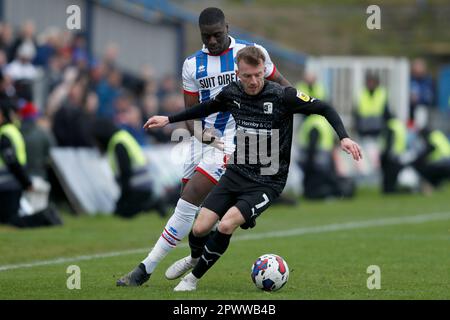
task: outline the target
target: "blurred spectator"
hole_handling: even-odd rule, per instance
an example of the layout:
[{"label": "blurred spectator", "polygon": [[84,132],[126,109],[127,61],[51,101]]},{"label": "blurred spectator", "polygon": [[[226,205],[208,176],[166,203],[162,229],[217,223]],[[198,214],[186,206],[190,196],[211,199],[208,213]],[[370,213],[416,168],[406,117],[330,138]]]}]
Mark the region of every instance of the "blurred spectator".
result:
[{"label": "blurred spectator", "polygon": [[37,52],[33,62],[33,64],[37,66],[41,66],[47,68],[50,62],[50,59],[56,55],[59,48],[59,31],[56,27],[51,27],[43,31],[38,37],[38,41]]},{"label": "blurred spectator", "polygon": [[59,36],[59,46],[58,53],[61,58],[62,58],[64,66],[67,66],[71,64],[73,60],[72,53],[74,37],[74,36],[72,32],[66,30],[66,31],[61,32]]},{"label": "blurred spectator", "polygon": [[6,74],[1,70],[0,69],[1,86],[0,92],[1,90],[2,94],[4,94],[10,97],[15,97],[16,91],[15,87],[15,83],[13,79]]},{"label": "blurred spectator", "polygon": [[394,118],[389,119],[382,135],[383,140],[380,160],[382,172],[382,193],[393,193],[398,191],[398,177],[401,170],[405,167],[405,163],[402,161],[402,157],[407,153],[407,136],[408,134],[406,126],[401,120]]},{"label": "blurred spectator", "polygon": [[33,187],[31,179],[26,170],[27,160],[27,155],[24,141],[21,133],[12,122],[12,117],[14,102],[2,92],[0,94],[0,201],[1,205],[0,216],[0,223],[5,224],[9,224],[18,227],[34,227],[56,225],[62,224],[57,212],[50,208],[48,208],[30,215],[22,216],[19,214],[21,206],[21,199],[24,190],[32,191]]},{"label": "blurred spectator", "polygon": [[63,77],[64,73],[62,60],[59,55],[54,55],[49,59],[46,71],[44,75],[46,85],[45,94],[47,98],[53,90],[63,81]]},{"label": "blurred spectator", "polygon": [[111,167],[121,190],[120,196],[116,204],[115,213],[116,214],[125,218],[130,218],[141,212],[155,209],[163,218],[166,214],[165,202],[161,199],[157,199],[153,191],[153,183],[152,178],[146,158],[141,148],[133,137],[127,132],[116,127],[111,120],[105,119],[98,119],[93,126],[93,136],[99,149],[103,153],[107,152]]},{"label": "blurred spectator", "polygon": [[7,63],[7,59],[6,52],[2,49],[0,49],[0,70],[2,70],[6,67]]},{"label": "blurred spectator", "polygon": [[8,57],[10,51],[14,40],[13,31],[12,27],[8,24],[4,23],[0,23],[0,49],[4,51],[7,55],[7,61],[10,62],[10,61]]},{"label": "blurred spectator", "polygon": [[21,119],[22,117],[21,131],[24,137],[25,142],[29,159],[27,166],[29,173],[33,176],[38,176],[46,180],[47,180],[47,173],[49,168],[50,148],[56,145],[55,139],[51,133],[43,129],[37,124],[38,112],[32,103],[27,103],[20,111]]},{"label": "blurred spectator", "polygon": [[34,80],[37,76],[37,70],[35,66],[31,62],[36,54],[36,50],[34,45],[29,41],[23,41],[17,50],[17,58],[7,65],[5,69],[5,73],[14,80],[22,80],[20,79]]},{"label": "blurred spectator", "polygon": [[[147,119],[154,115],[160,114],[159,101],[156,95],[147,94],[143,97],[142,102],[143,116],[142,120],[144,124],[147,120]],[[150,138],[152,142],[156,143],[160,142],[167,141],[166,137],[163,130],[158,129],[154,130],[149,130],[145,132]]]},{"label": "blurred spectator", "polygon": [[31,21],[27,21],[22,25],[18,36],[12,44],[8,53],[8,61],[11,61],[17,57],[19,49],[24,43],[28,43],[29,46],[31,46],[34,53],[37,51],[37,47],[35,37],[35,24]]},{"label": "blurred spectator", "polygon": [[106,47],[106,48],[103,55],[103,61],[107,67],[113,69],[117,68],[117,59],[119,52],[119,46],[115,43],[109,43]]},{"label": "blurred spectator", "polygon": [[85,104],[84,109],[87,116],[92,119],[95,118],[97,112],[98,106],[98,98],[97,94],[93,91],[89,91],[87,95],[86,103]]},{"label": "blurred spectator", "polygon": [[158,89],[158,85],[156,80],[152,79],[148,79],[145,84],[144,93],[142,94],[148,95],[152,95],[157,96]]},{"label": "blurred spectator", "polygon": [[303,185],[304,194],[305,198],[314,199],[322,199],[336,197],[352,197],[355,189],[355,185],[351,178],[342,177],[337,175],[332,153],[334,148],[334,131],[325,118],[319,115],[311,115],[306,117],[298,132],[298,140],[301,151],[301,159],[299,164],[304,174]]},{"label": "blurred spectator", "polygon": [[132,73],[123,71],[122,74],[123,78],[122,76],[123,87],[134,94],[136,96],[141,96],[144,94],[145,90],[146,82],[141,78]]},{"label": "blurred spectator", "polygon": [[84,34],[80,33],[76,34],[73,40],[72,53],[73,61],[72,61],[75,66],[81,71],[87,71],[89,66],[90,60],[89,55],[87,49],[87,43]]},{"label": "blurred spectator", "polygon": [[87,96],[86,86],[80,78],[70,89],[69,94],[62,106],[55,114],[53,120],[53,132],[57,141],[59,146],[76,147],[87,147],[92,146],[90,135],[91,118],[87,114],[83,106],[84,106],[88,95]]},{"label": "blurred spectator", "polygon": [[[173,93],[166,96],[162,101],[161,108],[158,112],[162,115],[168,115],[176,113],[184,109],[184,103],[183,96],[177,93]],[[167,143],[171,142],[172,132],[178,128],[186,128],[184,122],[176,123],[167,125],[166,127],[154,130],[148,130],[153,131],[151,134],[158,142],[163,143]]]},{"label": "blurred spectator", "polygon": [[128,93],[123,93],[116,99],[115,103],[116,115],[115,119],[120,128],[124,129],[130,133],[134,137],[138,143],[142,146],[147,144],[147,137],[145,131],[142,126],[143,126],[142,113],[140,109],[134,104],[133,97]]},{"label": "blurred spectator", "polygon": [[173,93],[171,94],[166,96],[163,100],[161,111],[163,115],[167,115],[176,113],[182,111],[184,108],[184,101],[183,96],[179,93]]},{"label": "blurred spectator", "polygon": [[413,163],[414,167],[424,179],[434,187],[438,187],[445,181],[450,180],[450,142],[443,132],[439,130],[431,130],[426,127],[420,130],[419,135],[422,143],[422,147],[418,154],[417,158]]},{"label": "blurred spectator", "polygon": [[143,119],[147,120],[151,116],[159,114],[159,103],[158,98],[154,95],[150,94],[146,94],[143,98],[142,100],[143,112]]},{"label": "blurred spectator", "polygon": [[159,100],[162,101],[165,97],[174,93],[178,93],[180,91],[177,84],[176,80],[173,76],[169,75],[166,75],[161,81],[159,88],[156,94]]},{"label": "blurred spectator", "polygon": [[108,69],[105,63],[102,61],[97,60],[93,59],[91,62],[90,74],[90,78],[92,86],[96,88],[99,84],[106,76]]},{"label": "blurred spectator", "polygon": [[121,128],[127,131],[135,138],[139,145],[143,146],[148,144],[148,138],[144,129],[143,130],[142,112],[137,106],[133,105],[122,115],[123,117],[119,124]]},{"label": "blurred spectator", "polygon": [[103,78],[99,83],[96,89],[97,94],[99,98],[99,108],[97,112],[97,116],[104,118],[113,119],[115,111],[114,104],[120,93],[120,89],[122,84],[122,78],[121,74],[118,70],[114,68],[107,73],[106,78]]},{"label": "blurred spectator", "polygon": [[[79,73],[77,69],[73,67],[66,68],[62,74],[60,78],[57,76],[58,68],[62,66],[55,62],[55,70],[51,70],[55,77],[50,79],[56,82],[52,83],[55,87],[50,93],[47,100],[46,110],[46,114],[52,119],[57,110],[61,107],[62,103],[66,100],[70,90],[75,82],[79,76]],[[62,63],[62,59],[58,61]],[[58,83],[58,79],[62,80]]]},{"label": "blurred spectator", "polygon": [[313,97],[321,100],[325,100],[326,98],[325,89],[323,85],[317,81],[317,77],[314,73],[310,72],[307,72],[304,77],[302,81],[298,82],[296,85],[296,89],[302,92],[311,97]]},{"label": "blurred spectator", "polygon": [[434,100],[434,87],[432,78],[430,74],[428,74],[427,67],[425,60],[418,58],[412,62],[411,69],[410,94],[409,126],[414,126],[415,116],[416,110],[419,108],[423,108],[427,110],[433,106]]},{"label": "blurred spectator", "polygon": [[359,94],[357,100],[357,104],[354,110],[354,118],[355,120],[357,133],[362,137],[378,137],[383,129],[384,124],[389,117],[388,96],[385,88],[381,87],[379,84],[379,78],[377,74],[369,72],[366,75],[365,86]]},{"label": "blurred spectator", "polygon": [[18,97],[24,100],[24,104],[19,108],[19,114],[22,121],[20,130],[23,135],[25,143],[27,156],[28,157],[27,166],[28,171],[31,176],[37,176],[47,180],[47,172],[49,168],[50,148],[56,144],[56,142],[52,134],[42,128],[36,123],[39,116],[38,111],[32,100],[31,88],[29,84],[25,83],[17,85],[17,93]]},{"label": "blurred spectator", "polygon": [[155,76],[155,71],[153,67],[147,64],[145,65],[143,65],[140,69],[140,77],[141,77],[143,81],[148,82],[154,80]]}]

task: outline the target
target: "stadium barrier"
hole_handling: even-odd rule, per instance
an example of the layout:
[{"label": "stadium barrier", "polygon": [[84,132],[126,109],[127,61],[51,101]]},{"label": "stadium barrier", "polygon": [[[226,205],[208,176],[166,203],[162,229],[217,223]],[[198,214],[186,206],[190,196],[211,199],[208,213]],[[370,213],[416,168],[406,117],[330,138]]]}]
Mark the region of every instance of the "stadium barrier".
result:
[{"label": "stadium barrier", "polygon": [[90,214],[103,213],[107,214],[113,211],[115,202],[119,194],[119,189],[115,181],[111,170],[108,165],[106,158],[101,157],[97,150],[86,148],[52,148],[50,154],[52,168],[73,210],[77,213],[86,213]]}]

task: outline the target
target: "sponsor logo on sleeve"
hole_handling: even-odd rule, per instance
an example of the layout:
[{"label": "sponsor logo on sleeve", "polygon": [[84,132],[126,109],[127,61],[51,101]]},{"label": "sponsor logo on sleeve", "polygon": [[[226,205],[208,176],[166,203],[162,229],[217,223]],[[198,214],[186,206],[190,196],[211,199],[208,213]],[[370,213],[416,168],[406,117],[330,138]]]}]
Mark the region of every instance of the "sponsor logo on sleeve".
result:
[{"label": "sponsor logo on sleeve", "polygon": [[311,98],[307,95],[304,93],[300,91],[297,91],[297,97],[302,100],[306,102],[309,102]]}]

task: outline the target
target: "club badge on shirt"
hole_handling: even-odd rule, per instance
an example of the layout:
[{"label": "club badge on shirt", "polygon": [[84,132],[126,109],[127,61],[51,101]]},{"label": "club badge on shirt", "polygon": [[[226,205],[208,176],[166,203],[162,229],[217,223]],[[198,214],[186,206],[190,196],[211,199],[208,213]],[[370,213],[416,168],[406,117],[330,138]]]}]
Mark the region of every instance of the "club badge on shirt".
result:
[{"label": "club badge on shirt", "polygon": [[264,114],[272,114],[273,107],[273,103],[271,102],[264,102],[263,106]]}]

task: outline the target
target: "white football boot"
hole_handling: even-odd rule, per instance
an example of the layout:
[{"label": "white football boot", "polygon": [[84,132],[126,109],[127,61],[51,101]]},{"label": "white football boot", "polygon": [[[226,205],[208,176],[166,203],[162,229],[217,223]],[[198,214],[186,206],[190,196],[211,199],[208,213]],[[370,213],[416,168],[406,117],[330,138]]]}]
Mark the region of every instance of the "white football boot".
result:
[{"label": "white football boot", "polygon": [[168,280],[172,280],[176,279],[180,277],[195,266],[199,260],[199,258],[192,258],[189,254],[189,256],[183,258],[173,263],[166,271],[165,276]]},{"label": "white football boot", "polygon": [[191,273],[189,273],[189,274],[182,278],[182,279],[178,285],[174,288],[174,291],[178,292],[191,291],[195,291],[197,287],[197,283],[199,279],[198,279]]}]

